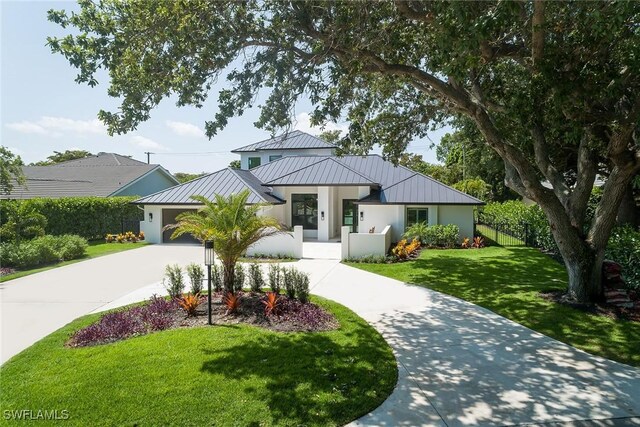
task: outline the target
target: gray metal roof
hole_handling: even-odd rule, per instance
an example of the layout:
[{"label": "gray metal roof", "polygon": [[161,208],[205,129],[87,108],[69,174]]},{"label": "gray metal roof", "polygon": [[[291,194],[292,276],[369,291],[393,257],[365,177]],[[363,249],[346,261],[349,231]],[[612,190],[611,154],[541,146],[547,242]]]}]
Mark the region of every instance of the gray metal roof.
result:
[{"label": "gray metal roof", "polygon": [[336,147],[319,138],[301,131],[296,130],[291,132],[268,139],[255,143],[232,150],[234,153],[272,150],[312,149],[316,148],[327,149],[332,149]]},{"label": "gray metal roof", "polygon": [[22,167],[26,180],[26,186],[15,185],[10,195],[2,194],[0,198],[23,199],[28,199],[40,197],[52,198],[82,196],[91,196],[106,197],[118,192],[122,188],[145,175],[157,169],[171,178],[177,183],[175,179],[159,165],[148,164],[113,153],[99,153],[98,155],[83,159],[79,159],[48,166],[26,166]]},{"label": "gray metal roof", "polygon": [[335,186],[341,185],[368,186],[375,190],[372,194],[360,200],[359,203],[382,204],[435,204],[482,205],[482,201],[445,185],[431,178],[401,166],[396,166],[377,155],[367,156],[287,156],[250,170],[224,169],[212,174],[135,201],[140,204],[194,204],[189,196],[197,194],[213,199],[213,194],[221,194],[227,196],[247,188],[253,191],[249,203],[263,202],[274,203],[283,203],[280,199],[271,195],[271,187],[312,185]]},{"label": "gray metal roof", "polygon": [[297,185],[358,185],[377,186],[377,183],[357,172],[349,168],[332,157],[325,157],[314,163],[296,171],[279,177],[264,184],[274,186]]},{"label": "gray metal roof", "polygon": [[267,193],[269,189],[262,186],[258,180],[248,171],[227,168],[213,173],[156,193],[137,200],[133,203],[140,204],[180,204],[187,205],[192,204],[197,205],[200,203],[190,198],[194,195],[200,195],[212,200],[216,194],[227,197],[232,194],[236,194],[244,190],[249,190],[250,194],[248,200],[250,204],[267,202],[277,204],[283,201]]}]

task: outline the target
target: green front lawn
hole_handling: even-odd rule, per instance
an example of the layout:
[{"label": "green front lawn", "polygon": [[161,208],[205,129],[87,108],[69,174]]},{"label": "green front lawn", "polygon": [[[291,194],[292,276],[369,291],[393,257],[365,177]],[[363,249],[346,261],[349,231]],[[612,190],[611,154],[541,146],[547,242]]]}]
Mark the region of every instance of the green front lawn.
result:
[{"label": "green front lawn", "polygon": [[342,425],[371,411],[384,401],[394,388],[397,378],[396,362],[389,346],[373,328],[347,308],[330,301],[314,298],[315,302],[332,311],[341,324],[339,329],[327,332],[301,333],[280,333],[245,325],[231,325],[174,329],[138,337],[111,344],[81,348],[68,348],[63,345],[72,332],[96,320],[98,315],[81,318],[50,335],[13,358],[0,368],[0,406],[4,410],[32,409],[69,410],[69,425],[111,425],[268,426],[272,425],[309,426]]},{"label": "green front lawn", "polygon": [[489,247],[478,250],[423,250],[417,260],[395,264],[349,264],[354,267],[433,289],[472,302],[537,331],[591,353],[635,366],[640,366],[640,323],[625,321],[589,314],[583,311],[544,300],[538,296],[540,291],[566,288],[567,276],[563,266],[535,249],[523,247]]},{"label": "green front lawn", "polygon": [[105,255],[138,248],[146,245],[149,243],[142,241],[135,243],[128,242],[124,243],[107,243],[101,240],[102,241],[91,241],[88,246],[86,256],[78,259],[72,260],[41,266],[26,270],[15,271],[15,273],[0,277],[0,283],[25,276],[70,264]]}]

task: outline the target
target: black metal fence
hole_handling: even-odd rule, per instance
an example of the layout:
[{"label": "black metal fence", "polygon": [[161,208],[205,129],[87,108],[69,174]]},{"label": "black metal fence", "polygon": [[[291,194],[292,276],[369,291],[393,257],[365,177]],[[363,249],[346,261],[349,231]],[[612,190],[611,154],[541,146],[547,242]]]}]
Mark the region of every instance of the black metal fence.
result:
[{"label": "black metal fence", "polygon": [[481,236],[488,241],[501,246],[535,246],[532,230],[528,223],[521,223],[515,226],[488,221],[480,216],[476,221],[475,228],[476,234]]}]

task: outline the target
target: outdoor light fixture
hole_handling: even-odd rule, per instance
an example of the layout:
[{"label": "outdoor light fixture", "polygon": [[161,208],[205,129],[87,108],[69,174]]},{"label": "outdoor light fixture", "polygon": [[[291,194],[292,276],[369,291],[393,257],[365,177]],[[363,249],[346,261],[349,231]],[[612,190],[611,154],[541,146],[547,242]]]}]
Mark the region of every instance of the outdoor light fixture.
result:
[{"label": "outdoor light fixture", "polygon": [[364,212],[362,211],[360,211],[360,221],[363,221],[364,219]]},{"label": "outdoor light fixture", "polygon": [[149,222],[152,222],[153,218],[153,213],[150,212],[148,215]]},{"label": "outdoor light fixture", "polygon": [[321,211],[321,220],[324,221],[325,217],[325,212],[323,211]]},{"label": "outdoor light fixture", "polygon": [[204,262],[207,267],[208,279],[208,324],[212,326],[212,286],[211,271],[211,267],[214,263],[214,242],[211,240],[206,240],[204,243]]}]

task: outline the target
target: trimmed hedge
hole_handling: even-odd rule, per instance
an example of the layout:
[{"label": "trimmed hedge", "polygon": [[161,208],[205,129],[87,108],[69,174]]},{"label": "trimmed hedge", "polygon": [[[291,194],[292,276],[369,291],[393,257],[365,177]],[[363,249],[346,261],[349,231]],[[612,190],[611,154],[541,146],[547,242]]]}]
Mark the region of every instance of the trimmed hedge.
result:
[{"label": "trimmed hedge", "polygon": [[403,234],[403,238],[408,239],[419,239],[423,246],[432,247],[437,247],[452,248],[456,246],[459,236],[459,227],[453,224],[443,225],[432,225],[430,226],[423,222],[415,224],[407,229],[407,231]]},{"label": "trimmed hedge", "polygon": [[129,204],[137,197],[110,197],[106,198],[94,197],[69,197],[56,199],[48,198],[39,198],[27,200],[1,200],[0,205],[0,219],[4,221],[7,205],[11,203],[24,204],[32,207],[47,218],[46,234],[57,235],[71,234],[78,235],[91,240],[104,238],[107,233],[120,233],[122,220],[143,220],[141,210],[135,205]]},{"label": "trimmed hedge", "polygon": [[84,256],[88,245],[86,239],[75,235],[64,235],[58,236],[47,235],[17,244],[15,243],[4,243],[0,244],[0,256],[3,266],[13,267],[24,269],[52,263],[62,261],[80,258]]}]

